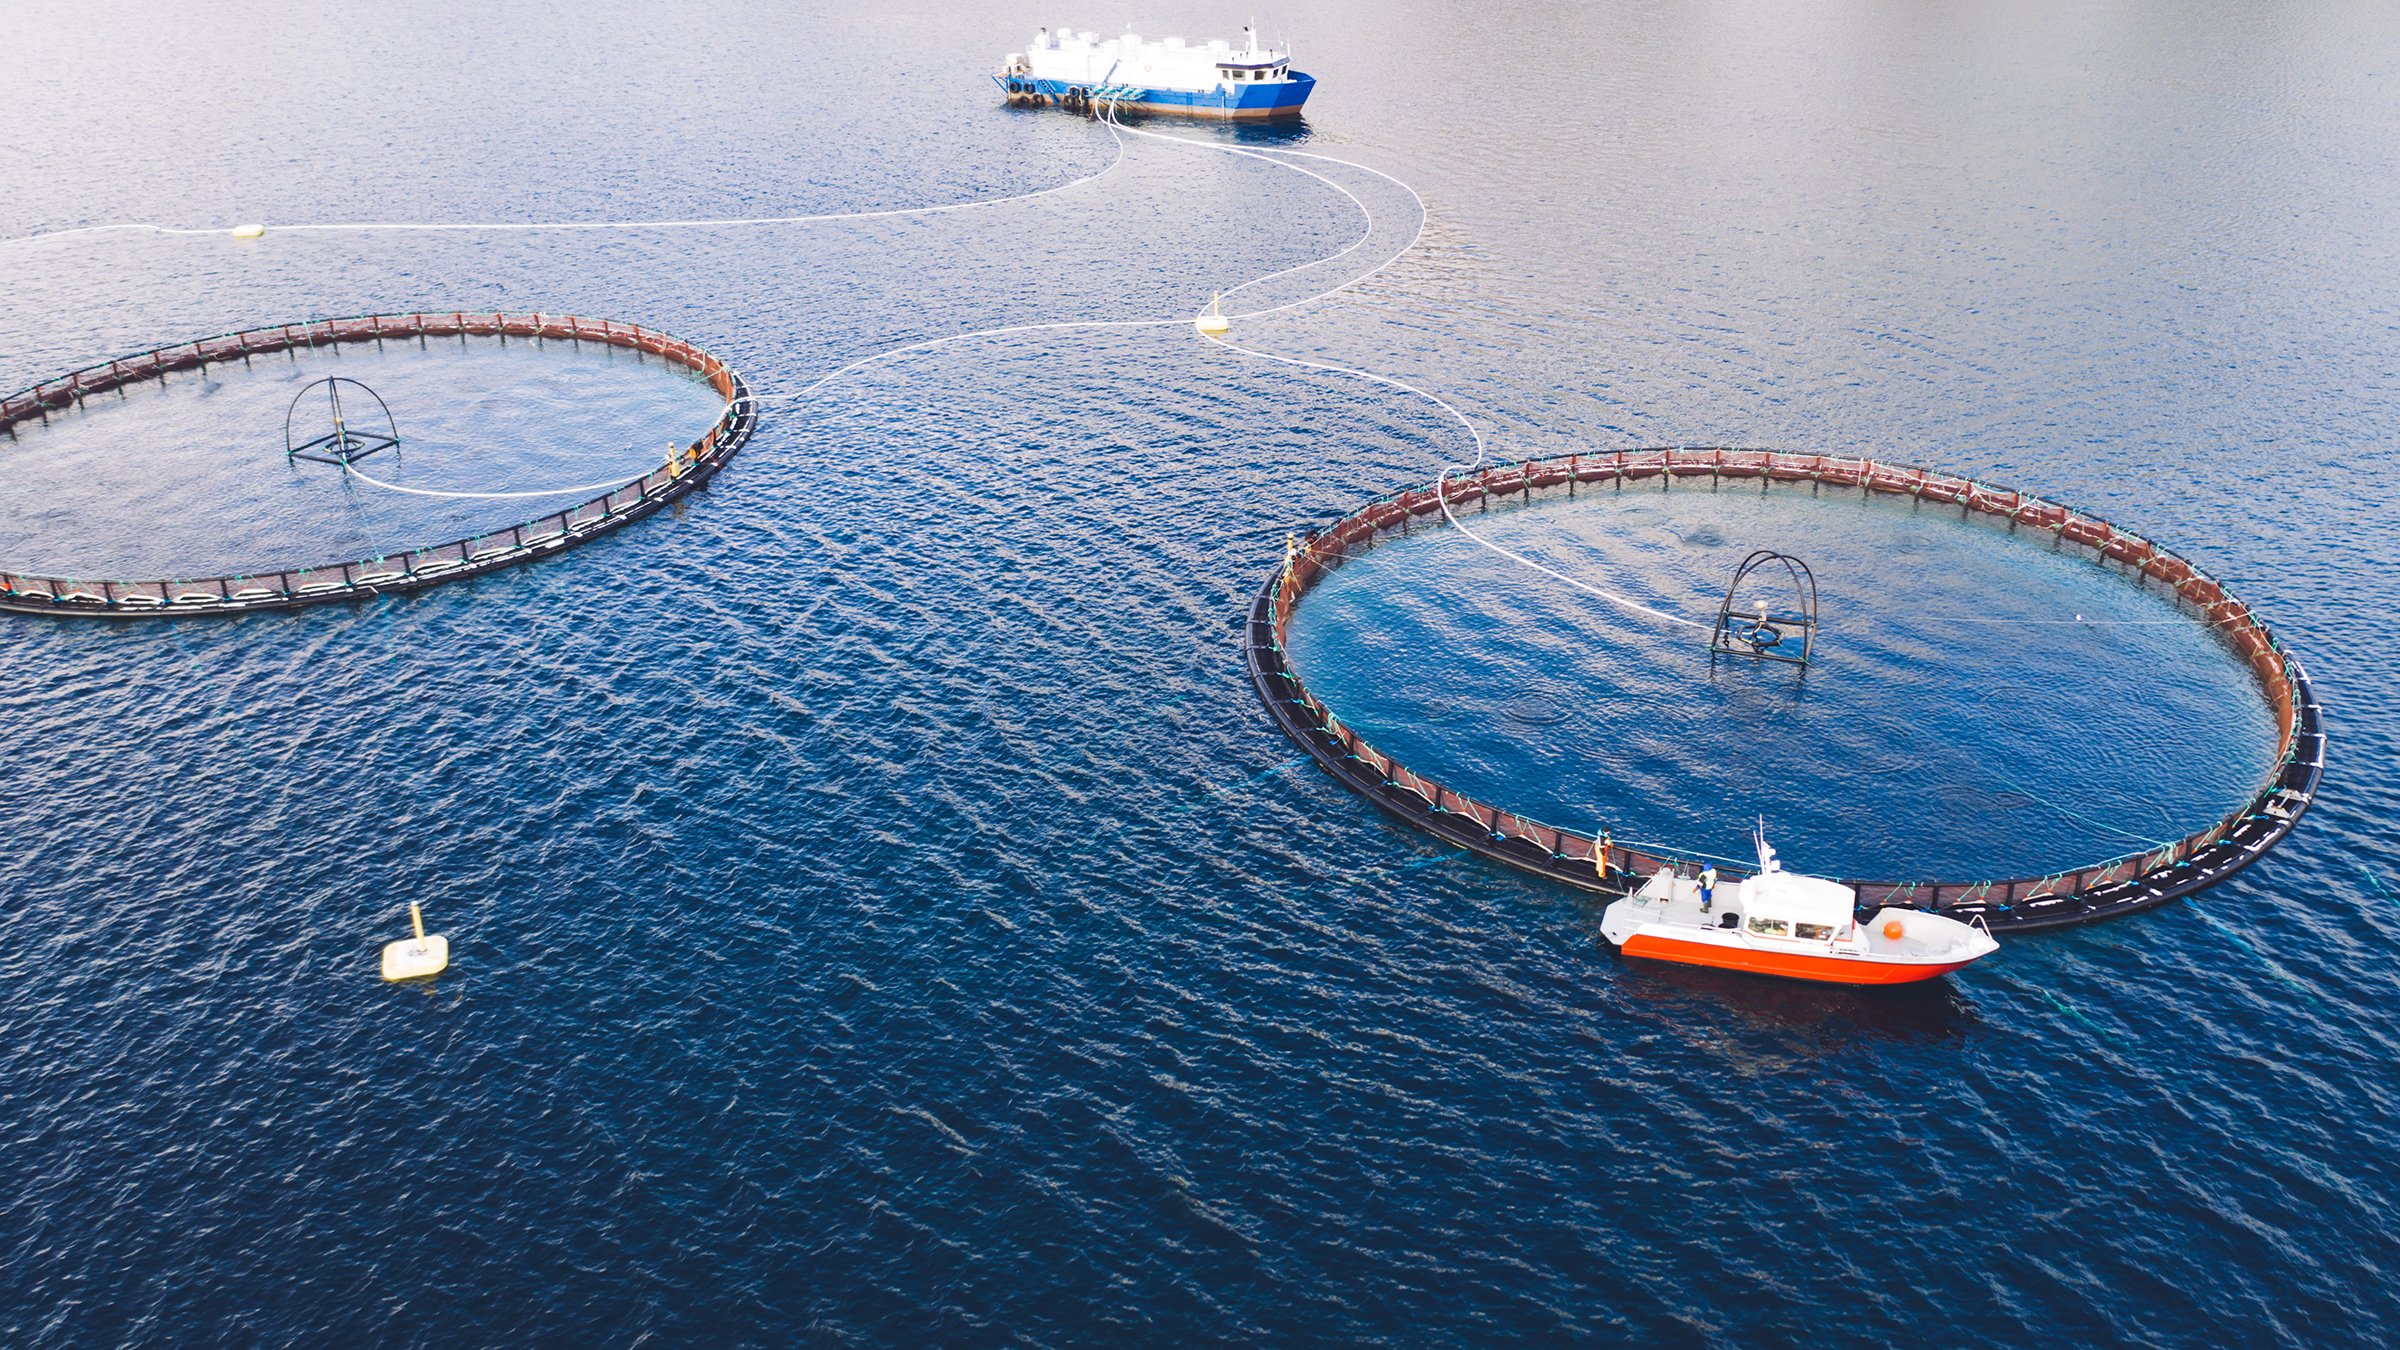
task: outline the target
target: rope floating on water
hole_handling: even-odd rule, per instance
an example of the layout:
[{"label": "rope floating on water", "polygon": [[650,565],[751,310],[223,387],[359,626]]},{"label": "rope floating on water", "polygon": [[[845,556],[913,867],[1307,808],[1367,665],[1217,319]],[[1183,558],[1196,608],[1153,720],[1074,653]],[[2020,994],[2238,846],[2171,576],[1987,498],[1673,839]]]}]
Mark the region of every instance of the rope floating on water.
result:
[{"label": "rope floating on water", "polygon": [[391,232],[523,232],[707,229],[773,226],[904,217],[966,211],[1037,199],[1081,187],[1110,174],[1124,162],[1124,146],[1120,139],[1110,163],[1101,169],[1054,187],[1003,197],[919,207],[816,214],[722,218],[694,218],[617,221],[485,222],[324,222],[232,227],[184,227],[142,223],[120,223],[77,227],[0,240],[0,246],[33,243],[86,234],[117,232],[144,232],[170,236],[234,235],[254,239],[258,233]]},{"label": "rope floating on water", "polygon": [[[1271,280],[1343,259],[1371,240],[1374,228],[1373,213],[1355,193],[1321,174],[1280,158],[1288,156],[1341,165],[1383,178],[1406,190],[1418,208],[1418,222],[1408,241],[1373,268],[1338,285],[1285,303],[1229,314],[1228,319],[1243,320],[1290,312],[1346,292],[1393,266],[1420,241],[1426,223],[1423,201],[1406,183],[1371,167],[1325,155],[1291,150],[1219,145],[1124,126],[1111,115],[1100,122],[1114,137],[1133,136],[1274,164],[1322,182],[1344,196],[1359,210],[1367,225],[1358,238],[1333,254],[1272,272],[1222,291],[1227,296]],[[755,395],[760,401],[801,401],[852,372],[899,357],[980,339],[1033,333],[1178,327],[1191,323],[1192,315],[1180,313],[1171,317],[1105,320],[1074,320],[1002,325],[914,341],[853,360],[796,390]],[[1304,365],[1309,363],[1249,351],[1212,336],[1208,340],[1260,358]],[[1389,383],[1432,398],[1412,386],[1386,379]]]},{"label": "rope floating on water", "polygon": [[640,474],[618,477],[591,483],[548,489],[520,491],[475,491],[427,489],[394,484],[376,478],[354,466],[346,466],[350,476],[377,488],[409,495],[449,499],[493,500],[530,499],[619,489],[644,476]]},{"label": "rope floating on water", "polygon": [[[157,581],[90,581],[0,572],[0,609],[46,614],[137,616],[248,612],[417,589],[554,552],[643,515],[705,483],[754,429],[761,399],[730,368],[693,346],[627,325],[550,315],[378,315],[225,334],[108,362],[33,387],[0,403],[0,430],[78,403],[87,395],[177,371],[287,348],[410,336],[509,335],[592,339],[654,351],[703,371],[729,402],[716,425],[678,459],[637,478],[530,491],[476,492],[409,487],[348,468],[356,479],[385,490],[425,497],[478,500],[533,499],[606,489],[600,497],[522,526],[385,557],[260,574]],[[1279,164],[1332,187],[1357,205],[1368,224],[1360,237],[1336,253],[1244,282],[1237,291],[1347,256],[1373,237],[1373,217],[1361,200],[1331,179],[1258,150],[1208,144],[1121,127],[1112,116],[1107,123],[1116,151],[1106,168],[1068,183],[1013,197],[930,207],[806,216],[627,222],[311,224],[276,228],[327,231],[711,228],[932,214],[1027,200],[1079,187],[1115,169],[1124,161],[1128,134]],[[805,399],[846,374],[895,357],[983,337],[1075,329],[1150,328],[1187,323],[1188,314],[1165,318],[1010,325],[919,341],[862,357],[779,399]],[[1249,313],[1282,313],[1338,293],[1391,265],[1423,232],[1421,198],[1420,220],[1410,243],[1370,272],[1312,296]],[[95,227],[30,238],[122,228],[188,235],[217,231],[136,225]],[[1345,165],[1329,156],[1276,152]]]}]

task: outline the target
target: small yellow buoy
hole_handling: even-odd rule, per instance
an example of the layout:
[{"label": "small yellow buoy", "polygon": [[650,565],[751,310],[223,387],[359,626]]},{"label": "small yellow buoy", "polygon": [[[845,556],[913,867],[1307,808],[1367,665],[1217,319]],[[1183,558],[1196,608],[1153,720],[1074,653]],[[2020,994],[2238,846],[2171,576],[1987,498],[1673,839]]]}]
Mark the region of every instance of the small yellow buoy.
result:
[{"label": "small yellow buoy", "polygon": [[1208,310],[1195,318],[1195,329],[1203,335],[1210,336],[1222,335],[1230,329],[1230,320],[1221,313],[1221,294],[1212,297],[1212,303]]},{"label": "small yellow buoy", "polygon": [[445,935],[425,933],[419,904],[412,902],[409,906],[415,938],[394,941],[385,946],[382,953],[382,977],[389,982],[436,975],[446,968],[448,955],[447,941]]},{"label": "small yellow buoy", "polygon": [[232,237],[238,239],[252,239],[261,238],[266,232],[266,227],[262,224],[245,224],[234,227],[230,232]]}]

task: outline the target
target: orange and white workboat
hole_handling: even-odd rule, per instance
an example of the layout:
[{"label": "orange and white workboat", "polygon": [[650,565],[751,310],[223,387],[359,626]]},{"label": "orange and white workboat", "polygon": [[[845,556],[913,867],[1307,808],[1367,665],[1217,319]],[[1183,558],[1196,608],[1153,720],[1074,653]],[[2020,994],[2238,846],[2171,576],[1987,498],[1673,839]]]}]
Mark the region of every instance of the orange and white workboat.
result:
[{"label": "orange and white workboat", "polygon": [[1682,877],[1664,866],[1635,892],[1607,906],[1601,932],[1628,956],[1840,984],[1896,984],[1932,979],[1993,953],[1999,945],[1985,927],[1922,911],[1885,907],[1863,923],[1856,918],[1856,891],[1832,881],[1785,872],[1763,837],[1763,826],[1757,837],[1759,873],[1731,887],[1717,887],[1713,869],[1697,877]]}]

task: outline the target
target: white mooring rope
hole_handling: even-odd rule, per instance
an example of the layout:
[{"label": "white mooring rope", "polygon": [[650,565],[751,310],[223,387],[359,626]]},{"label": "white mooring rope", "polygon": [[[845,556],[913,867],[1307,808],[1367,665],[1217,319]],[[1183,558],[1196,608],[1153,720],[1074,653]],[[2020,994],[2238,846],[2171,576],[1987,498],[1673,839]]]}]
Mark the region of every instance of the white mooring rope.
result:
[{"label": "white mooring rope", "polygon": [[[1124,144],[1119,139],[1113,160],[1103,168],[1065,183],[1027,193],[922,207],[806,215],[613,221],[487,222],[316,222],[265,226],[270,233],[317,232],[510,232],[687,229],[762,226],[889,218],[970,210],[1027,201],[1084,186],[1116,170],[1124,160]],[[227,227],[181,227],[144,223],[118,223],[71,228],[0,240],[0,246],[32,243],[91,233],[136,231],[175,236],[226,235]]]},{"label": "white mooring rope", "polygon": [[[1490,551],[1610,603],[1665,621],[1706,632],[1710,626],[1655,608],[1566,575],[1497,544],[1465,526],[1452,511],[1446,484],[1452,472],[1482,467],[1488,460],[1487,444],[1475,424],[1450,401],[1405,380],[1360,369],[1278,355],[1245,347],[1212,334],[1207,339],[1228,350],[1264,361],[1356,377],[1401,390],[1433,404],[1458,423],[1471,436],[1476,453],[1472,464],[1444,466],[1437,480],[1437,496],[1446,520],[1462,535]],[[1318,300],[1361,283],[1396,263],[1421,240],[1428,213],[1421,196],[1407,182],[1362,164],[1327,156],[1292,150],[1248,151],[1127,128],[1129,132],[1179,144],[1264,158],[1270,155],[1294,155],[1339,164],[1381,177],[1406,191],[1418,208],[1418,224],[1408,243],[1385,262],[1338,288],[1301,301],[1228,317],[1249,318],[1282,311]],[[1367,216],[1372,234],[1372,213],[1362,200],[1336,183],[1299,165],[1284,165],[1328,184],[1351,200]]]},{"label": "white mooring rope", "polygon": [[[1090,182],[1122,164],[1126,153],[1125,135],[1142,136],[1279,165],[1330,186],[1358,208],[1366,224],[1358,238],[1331,254],[1271,272],[1234,287],[1228,295],[1307,269],[1335,262],[1367,244],[1373,237],[1374,217],[1364,201],[1329,177],[1252,149],[1215,145],[1126,128],[1112,116],[1104,120],[1117,150],[1107,168],[1068,184],[1010,198],[909,210],[810,217],[779,217],[720,221],[634,222],[582,225],[331,225],[283,228],[340,229],[468,229],[615,228],[732,226],[929,213],[1028,200]],[[753,406],[762,401],[805,399],[828,384],[865,367],[897,357],[978,338],[1048,331],[1176,326],[1190,322],[1188,314],[1150,319],[1069,321],[998,326],[912,342],[851,361],[794,392],[748,396]],[[500,492],[447,491],[406,487],[381,480],[352,467],[348,471],[369,485],[413,495],[450,499],[514,500],[613,489],[637,480],[641,475],[606,482],[532,491]],[[1334,288],[1285,304],[1238,313],[1231,317],[1250,318],[1282,312],[1320,300],[1361,283],[1392,265],[1415,244],[1423,229],[1423,204],[1409,188],[1420,209],[1418,231],[1400,250],[1373,269]],[[1407,189],[1407,185],[1375,170],[1326,156],[1306,156],[1374,173]]]},{"label": "white mooring rope", "polygon": [[[1010,196],[911,208],[799,215],[606,221],[492,222],[309,222],[268,227],[275,232],[511,232],[734,228],[932,215],[1029,201],[1085,186],[1115,171],[1125,162],[1127,135],[1279,165],[1330,187],[1357,207],[1366,225],[1357,239],[1335,252],[1253,278],[1221,293],[1231,296],[1297,272],[1334,263],[1366,245],[1374,235],[1374,213],[1360,197],[1336,181],[1292,160],[1309,159],[1374,175],[1405,191],[1417,208],[1418,222],[1408,241],[1377,266],[1334,287],[1287,303],[1230,314],[1231,319],[1260,318],[1308,306],[1360,285],[1400,262],[1421,240],[1428,214],[1423,198],[1404,180],[1354,161],[1300,150],[1229,146],[1125,126],[1118,120],[1113,99],[1102,106],[1115,153],[1104,167],[1059,185]],[[1437,480],[1438,499],[1446,521],[1462,535],[1491,552],[1614,605],[1673,624],[1705,631],[1708,626],[1584,582],[1497,544],[1466,526],[1452,510],[1446,486],[1451,474],[1483,467],[1488,461],[1487,445],[1475,424],[1451,402],[1407,381],[1355,368],[1261,352],[1212,334],[1207,339],[1224,349],[1258,360],[1363,379],[1398,389],[1435,405],[1468,432],[1476,450],[1472,463],[1444,466]],[[1047,331],[1172,326],[1190,321],[1187,315],[1152,319],[1071,321],[998,326],[905,344],[849,362],[795,392],[752,396],[753,401],[803,399],[843,376],[885,360],[977,338]],[[416,488],[384,481],[350,465],[345,471],[371,486],[408,495],[455,500],[519,500],[612,490],[639,480],[649,469],[622,478],[538,490],[481,492]],[[222,229],[127,223],[70,228],[0,241],[0,247],[107,231],[143,231],[176,236],[220,235]],[[2078,619],[2059,624],[2124,624],[2144,621]],[[2042,623],[2038,620],[1982,620],[1986,622]]]},{"label": "white mooring rope", "polygon": [[598,493],[618,489],[638,481],[653,470],[645,469],[631,476],[594,483],[539,490],[484,492],[438,490],[404,486],[377,479],[352,464],[343,466],[346,473],[372,486],[409,495],[451,499],[505,500],[558,496],[574,493]]}]

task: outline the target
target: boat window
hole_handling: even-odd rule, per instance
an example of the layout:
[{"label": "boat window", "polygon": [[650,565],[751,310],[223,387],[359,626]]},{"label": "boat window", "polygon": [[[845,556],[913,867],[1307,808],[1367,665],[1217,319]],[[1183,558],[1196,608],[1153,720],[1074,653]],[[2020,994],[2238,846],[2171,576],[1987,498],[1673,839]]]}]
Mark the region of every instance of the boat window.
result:
[{"label": "boat window", "polygon": [[1747,925],[1752,933],[1771,936],[1788,936],[1789,926],[1784,919],[1752,918]]},{"label": "boat window", "polygon": [[1793,935],[1800,939],[1827,940],[1833,936],[1833,926],[1795,922]]}]

